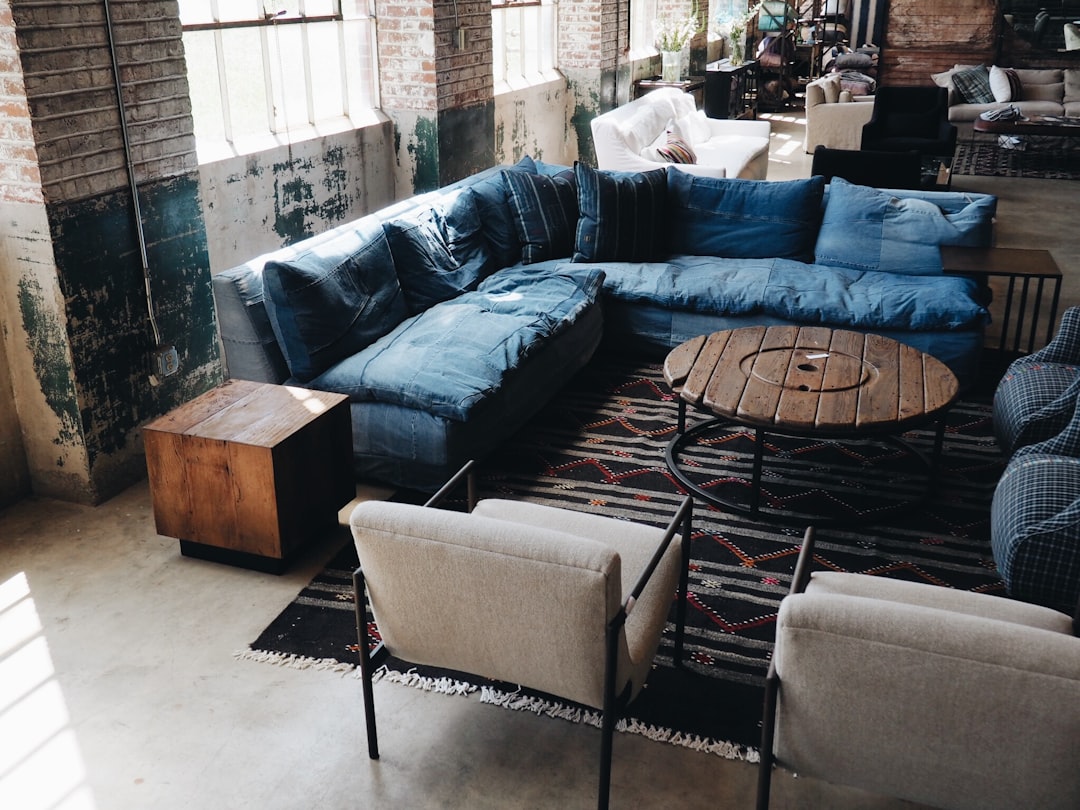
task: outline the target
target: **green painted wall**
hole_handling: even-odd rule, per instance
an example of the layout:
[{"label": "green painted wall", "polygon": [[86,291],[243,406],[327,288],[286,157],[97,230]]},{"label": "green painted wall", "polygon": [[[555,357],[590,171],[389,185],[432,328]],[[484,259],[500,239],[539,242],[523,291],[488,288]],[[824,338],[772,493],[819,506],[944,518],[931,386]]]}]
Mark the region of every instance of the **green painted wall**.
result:
[{"label": "green painted wall", "polygon": [[[48,212],[58,279],[67,308],[67,335],[75,377],[78,427],[84,439],[91,472],[92,500],[107,498],[144,474],[137,426],[220,382],[221,374],[205,234],[199,200],[197,176],[191,175],[147,184],[139,190],[157,318],[163,341],[177,347],[181,370],[155,387],[150,378],[155,344],[148,316],[145,285],[130,195],[126,190],[72,203],[51,205]],[[46,399],[58,409],[72,409],[71,392],[64,390],[58,359],[44,356],[37,374],[45,390]],[[54,382],[50,364],[58,363]]]}]

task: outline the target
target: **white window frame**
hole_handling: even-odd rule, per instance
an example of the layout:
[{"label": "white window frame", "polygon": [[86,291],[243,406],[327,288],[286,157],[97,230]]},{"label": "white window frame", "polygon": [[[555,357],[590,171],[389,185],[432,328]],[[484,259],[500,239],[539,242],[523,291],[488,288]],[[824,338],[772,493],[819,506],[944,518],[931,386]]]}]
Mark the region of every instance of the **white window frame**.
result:
[{"label": "white window frame", "polygon": [[[206,0],[179,0],[199,163],[204,163],[358,127],[376,121],[378,108],[377,53],[371,0]],[[244,49],[244,54],[230,53],[229,39],[234,31],[257,32],[258,50]],[[312,61],[313,39],[336,41],[337,60]],[[242,89],[238,90],[235,72],[241,58],[256,69],[245,71]],[[237,97],[242,97],[248,112],[246,123],[235,124]],[[265,106],[265,125],[256,125],[252,107]],[[285,68],[286,59],[301,66],[301,70]],[[325,87],[340,88],[340,99]],[[317,97],[322,106],[330,109],[317,110]]]},{"label": "white window frame", "polygon": [[550,81],[559,78],[557,62],[558,46],[558,0],[492,0],[492,50],[494,89],[496,94]]},{"label": "white window frame", "polygon": [[657,55],[658,51],[655,46],[655,24],[658,14],[658,0],[630,0],[629,21],[629,60],[649,58]]}]

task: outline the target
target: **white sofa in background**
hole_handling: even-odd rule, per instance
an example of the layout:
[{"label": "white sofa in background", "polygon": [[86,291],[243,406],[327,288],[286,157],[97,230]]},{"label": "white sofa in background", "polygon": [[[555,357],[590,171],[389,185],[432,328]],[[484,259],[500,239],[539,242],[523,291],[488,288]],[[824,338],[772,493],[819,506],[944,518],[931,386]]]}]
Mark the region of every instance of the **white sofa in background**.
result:
[{"label": "white sofa in background", "polygon": [[807,84],[805,92],[805,107],[806,121],[804,150],[811,155],[819,144],[834,149],[857,150],[861,148],[862,126],[870,120],[874,104],[874,96],[854,96],[847,90],[841,89],[841,74],[831,74]]},{"label": "white sofa in background", "polygon": [[[641,171],[672,166],[695,175],[762,180],[766,179],[771,126],[768,121],[710,119],[697,109],[692,96],[675,88],[661,88],[595,118],[591,122],[595,152],[599,170]],[[672,163],[655,159],[652,150],[657,142],[665,142],[670,127],[692,147],[697,159],[695,164]]]}]

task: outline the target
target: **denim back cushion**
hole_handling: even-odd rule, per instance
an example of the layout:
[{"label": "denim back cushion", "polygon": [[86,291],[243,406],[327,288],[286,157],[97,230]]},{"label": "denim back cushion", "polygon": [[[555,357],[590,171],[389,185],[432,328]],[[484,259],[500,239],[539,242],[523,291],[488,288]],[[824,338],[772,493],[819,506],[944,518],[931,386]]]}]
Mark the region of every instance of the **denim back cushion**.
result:
[{"label": "denim back cushion", "polygon": [[646,262],[659,260],[666,251],[667,169],[658,169],[640,173],[600,171],[576,162],[575,173],[578,190],[579,217],[576,234],[576,249],[572,261],[615,261]]},{"label": "denim back cushion", "polygon": [[397,270],[398,277],[410,314],[415,314],[475,288],[482,279],[498,268],[490,254],[472,192],[468,189],[457,189],[431,207],[421,209],[385,223],[384,227]]},{"label": "denim back cushion", "polygon": [[265,300],[271,323],[292,375],[298,381],[307,382],[343,359],[359,351],[389,332],[407,317],[406,305],[395,270],[394,261],[381,225],[374,217],[357,222],[357,228],[299,254],[287,261],[269,261],[264,270]]},{"label": "denim back cushion", "polygon": [[525,265],[551,259],[570,258],[574,249],[578,212],[576,181],[572,170],[563,171],[556,175],[532,174],[510,170],[502,172],[509,191],[511,209],[522,246],[521,260]]},{"label": "denim back cushion", "polygon": [[729,178],[698,177],[676,169],[668,169],[668,246],[673,254],[704,255],[728,258],[784,258],[807,260],[812,258],[825,180],[819,176],[804,180],[786,181],[758,181]]},{"label": "denim back cushion", "polygon": [[996,207],[996,197],[985,195],[963,196],[957,210],[949,211],[935,203],[955,204],[957,195],[946,193],[937,201],[929,194],[901,198],[902,192],[855,185],[834,176],[831,182],[823,219],[814,251],[816,264],[916,275],[942,274],[940,245],[982,246],[986,244]]},{"label": "denim back cushion", "polygon": [[[510,207],[509,192],[506,182],[501,172],[474,184],[471,187],[484,234],[493,260],[498,268],[511,266],[520,262],[522,245]],[[525,156],[509,170],[522,172],[534,175],[538,173],[535,161],[530,156]]]}]

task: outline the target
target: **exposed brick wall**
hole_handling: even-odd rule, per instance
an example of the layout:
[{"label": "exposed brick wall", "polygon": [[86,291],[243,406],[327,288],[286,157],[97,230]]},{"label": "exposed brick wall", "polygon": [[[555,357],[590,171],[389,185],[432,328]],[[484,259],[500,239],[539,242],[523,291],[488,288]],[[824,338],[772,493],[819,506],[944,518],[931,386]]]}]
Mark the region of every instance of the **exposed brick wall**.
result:
[{"label": "exposed brick wall", "polygon": [[619,28],[615,23],[620,14],[625,15],[625,6],[617,0],[584,0],[580,2],[559,4],[559,46],[558,63],[565,71],[575,71],[595,69],[614,71],[617,66],[617,58],[620,48]]},{"label": "exposed brick wall", "polygon": [[[128,183],[113,69],[109,53],[105,9],[103,0],[13,0],[13,12],[27,98],[31,112],[42,183],[49,201],[82,199],[124,187]],[[142,182],[152,178],[167,178],[197,169],[178,8],[175,0],[111,0],[110,4],[136,177]]]},{"label": "exposed brick wall", "polygon": [[948,3],[929,3],[924,0],[890,0],[878,79],[884,85],[925,85],[931,83],[930,75],[947,70],[955,64],[992,64],[996,54],[998,31],[998,3],[985,0],[954,0]]},{"label": "exposed brick wall", "polygon": [[37,165],[37,154],[34,145],[29,106],[26,101],[22,67],[18,54],[14,24],[10,3],[0,0],[0,199],[7,202],[41,203],[43,199],[40,174]]},{"label": "exposed brick wall", "polygon": [[[437,97],[439,110],[473,106],[490,101],[494,95],[492,71],[491,6],[489,2],[443,0],[434,4]],[[465,48],[459,48],[458,29],[465,31]]]},{"label": "exposed brick wall", "polygon": [[437,101],[435,57],[434,10],[431,0],[381,0],[376,3],[377,31],[379,46],[379,72],[382,108],[392,110],[435,110]]}]

